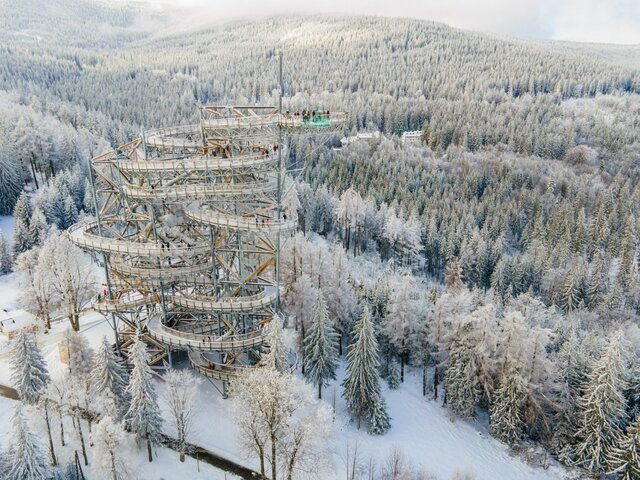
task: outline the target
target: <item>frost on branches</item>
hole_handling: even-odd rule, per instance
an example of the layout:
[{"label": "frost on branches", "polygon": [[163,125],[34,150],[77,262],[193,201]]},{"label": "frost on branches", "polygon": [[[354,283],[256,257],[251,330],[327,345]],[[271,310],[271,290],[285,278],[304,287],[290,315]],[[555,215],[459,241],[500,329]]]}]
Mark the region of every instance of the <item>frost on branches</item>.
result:
[{"label": "frost on branches", "polygon": [[124,367],[105,336],[94,356],[94,367],[90,374],[91,394],[101,402],[108,399],[113,401],[119,410],[125,408],[127,401],[127,395],[126,391],[128,376]]},{"label": "frost on branches", "polygon": [[285,347],[283,342],[282,325],[281,326],[282,318],[276,314],[269,323],[269,336],[268,334],[269,351],[265,358],[264,363],[280,372],[288,372],[290,367],[286,356]]},{"label": "frost on branches", "polygon": [[108,478],[112,480],[123,480],[130,478],[127,474],[126,468],[124,462],[119,456],[119,449],[125,435],[121,424],[108,415],[104,415],[96,426],[94,438],[95,446],[94,457],[98,461],[94,464],[93,471],[101,478]]},{"label": "frost on branches", "polygon": [[312,383],[318,385],[318,398],[322,399],[322,388],[330,380],[335,380],[336,376],[338,343],[338,335],[330,324],[328,312],[324,296],[320,288],[317,297],[312,321],[304,339],[304,374],[306,379]]},{"label": "frost on branches", "polygon": [[580,421],[578,430],[576,435],[579,441],[575,448],[575,462],[590,471],[603,473],[616,468],[615,458],[617,449],[621,443],[623,435],[622,426],[625,419],[626,402],[622,393],[625,387],[622,345],[622,332],[616,332],[612,336],[602,356],[595,363],[592,370],[588,376],[584,395],[578,401],[579,415]]},{"label": "frost on branches", "polygon": [[37,436],[31,430],[27,422],[22,404],[17,404],[13,419],[13,434],[8,451],[4,453],[5,459],[4,472],[0,471],[2,478],[26,480],[44,480],[49,478],[48,463],[44,449],[41,445]]},{"label": "frost on branches", "polygon": [[153,382],[151,369],[148,364],[149,356],[146,346],[138,333],[130,350],[130,357],[132,361],[133,367],[127,392],[131,397],[131,403],[125,416],[125,420],[131,431],[135,433],[138,442],[146,441],[149,462],[152,462],[152,445],[159,443],[162,425],[162,419]]},{"label": "frost on branches", "polygon": [[50,379],[47,368],[40,350],[35,342],[32,334],[28,333],[23,330],[16,336],[11,345],[11,357],[10,362],[12,370],[11,376],[11,380],[15,387],[21,400],[28,404],[33,404],[37,403],[43,393],[46,386]]},{"label": "frost on branches", "polygon": [[240,440],[245,451],[258,457],[262,477],[266,474],[266,463],[269,463],[271,479],[284,478],[292,480],[298,476],[300,472],[311,475],[319,475],[327,465],[326,441],[330,434],[332,426],[331,413],[327,405],[314,399],[313,390],[306,384],[292,375],[281,373],[271,367],[257,369],[249,369],[233,382],[232,387],[234,416],[240,431]]},{"label": "frost on branches", "polygon": [[498,387],[494,393],[494,398],[490,410],[490,431],[492,435],[510,446],[514,446],[521,442],[524,435],[525,424],[523,418],[522,405],[525,389],[521,374],[518,368],[512,365],[508,365],[501,377]]},{"label": "frost on branches", "polygon": [[390,427],[390,422],[380,390],[378,371],[379,367],[378,352],[378,345],[368,307],[364,307],[363,311],[353,330],[354,342],[350,345],[347,355],[347,363],[346,375],[342,384],[344,388],[343,395],[347,404],[347,408],[356,419],[359,429],[363,418],[370,422],[370,433],[378,434],[383,433]]},{"label": "frost on branches", "polygon": [[166,387],[164,397],[166,403],[171,414],[172,423],[176,434],[176,446],[179,452],[179,458],[181,462],[185,462],[185,454],[188,453],[188,441],[193,429],[193,423],[195,411],[195,401],[198,391],[199,379],[193,376],[190,371],[182,370],[170,370],[165,374],[164,379]]}]

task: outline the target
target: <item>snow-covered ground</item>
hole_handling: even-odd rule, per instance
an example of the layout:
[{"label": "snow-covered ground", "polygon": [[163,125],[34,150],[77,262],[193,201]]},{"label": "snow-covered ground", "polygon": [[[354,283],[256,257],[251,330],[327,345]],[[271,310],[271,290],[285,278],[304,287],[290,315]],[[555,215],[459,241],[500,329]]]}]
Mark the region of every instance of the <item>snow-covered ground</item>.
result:
[{"label": "snow-covered ground", "polygon": [[[170,480],[191,479],[214,480],[235,480],[234,476],[221,471],[209,465],[188,457],[184,463],[179,462],[177,452],[164,448],[157,449],[156,454],[152,463],[147,462],[145,449],[138,449],[132,436],[127,435],[124,443],[120,449],[127,472],[127,479],[134,480]],[[57,419],[53,422],[55,437],[55,452],[59,462],[65,464],[72,460],[76,449],[80,456],[79,444],[76,440],[73,431],[73,427],[70,421],[65,421],[65,436],[68,443],[66,447],[60,447]],[[2,442],[4,448],[11,437],[11,420],[16,402],[0,396],[0,436]],[[29,424],[43,433],[40,437],[41,441],[46,448],[43,420],[39,414],[33,411],[28,411]],[[92,467],[96,462],[92,457],[93,449],[88,447],[89,466],[82,465],[84,474],[91,480],[101,480],[91,473]]]},{"label": "snow-covered ground", "polygon": [[[477,480],[549,480],[562,478],[563,471],[558,468],[546,470],[531,467],[510,453],[506,447],[489,436],[483,426],[477,423],[451,419],[446,409],[422,396],[420,375],[410,369],[406,372],[405,381],[398,390],[388,390],[383,381],[383,391],[392,420],[392,428],[383,436],[369,436],[363,427],[359,432],[346,414],[339,384],[345,371],[342,363],[337,380],[324,390],[325,401],[336,404],[335,433],[331,442],[332,468],[322,474],[323,479],[342,479],[346,477],[346,456],[348,447],[352,450],[357,444],[359,461],[364,467],[373,461],[375,465],[382,466],[393,449],[401,451],[408,462],[434,475],[437,479],[448,480],[457,472],[468,472]],[[216,387],[204,378],[199,388],[198,404],[192,441],[234,461],[255,469],[259,467],[255,459],[244,456],[238,444],[238,432],[231,415],[232,399],[224,400]],[[159,458],[151,464],[147,463],[143,452],[132,446],[123,450],[133,479],[225,478],[224,473],[202,464],[198,475],[196,462],[189,458],[185,464],[178,463],[176,452],[159,449]],[[55,323],[48,334],[40,334],[38,340],[53,375],[59,374],[64,367],[59,360],[57,344],[63,337],[68,324],[65,319]],[[97,346],[104,335],[112,339],[113,333],[109,324],[102,315],[89,311],[81,317],[81,330],[93,347]],[[15,275],[0,276],[0,308],[5,308],[11,312],[19,308],[18,299],[20,292],[15,283]],[[8,438],[13,401],[0,398],[0,432],[2,440]],[[10,385],[7,349],[6,342],[0,340],[0,384]],[[162,382],[158,382],[159,393],[163,390]],[[171,427],[167,425],[167,433],[171,433]],[[70,424],[67,431],[73,431]],[[65,455],[74,453],[70,450]]]},{"label": "snow-covered ground", "polygon": [[[136,448],[132,435],[128,435],[121,449],[123,460],[127,467],[128,478],[134,480],[176,480],[183,479],[232,480],[236,477],[211,466],[188,457],[184,463],[179,462],[177,452],[164,448],[159,448],[153,462],[149,464],[146,459],[146,450]],[[52,328],[48,334],[39,333],[38,343],[42,350],[52,376],[60,375],[66,366],[60,362],[58,343],[63,339],[68,326],[66,318],[53,323]],[[102,315],[94,312],[88,312],[81,317],[81,331],[86,337],[90,345],[94,348],[98,346],[103,336],[113,338],[113,332],[109,324]],[[20,311],[18,299],[20,292],[16,285],[15,274],[0,276],[0,308],[5,308],[14,316]],[[72,459],[75,449],[79,449],[79,443],[76,439],[70,419],[65,420],[65,432],[70,446],[62,448],[59,443],[59,431],[57,419],[53,422],[56,454],[65,464]],[[5,448],[11,436],[11,420],[16,402],[0,396],[0,447]],[[0,340],[0,384],[11,386],[8,349],[8,343],[4,340]],[[29,412],[30,424],[41,433],[40,438],[44,440],[44,425],[38,413]],[[95,462],[91,459],[92,449],[89,449],[89,465],[84,472],[91,480],[91,467]]]},{"label": "snow-covered ground", "polygon": [[[552,469],[532,468],[518,458],[511,455],[506,447],[490,437],[482,427],[469,422],[451,419],[447,411],[435,402],[424,399],[421,393],[421,376],[410,370],[406,373],[405,382],[398,390],[390,391],[384,386],[384,394],[392,420],[392,428],[383,436],[372,436],[367,434],[365,429],[358,431],[346,414],[339,384],[344,374],[344,363],[339,372],[338,380],[324,390],[325,401],[332,404],[334,391],[336,400],[335,434],[331,446],[333,467],[322,475],[323,479],[346,479],[346,455],[348,445],[352,450],[357,444],[360,463],[365,468],[372,460],[378,467],[383,466],[393,448],[401,451],[408,462],[434,475],[437,479],[448,480],[456,473],[468,472],[477,480],[549,480],[562,478],[563,469]],[[231,399],[223,400],[219,392],[206,380],[201,385],[195,424],[200,426],[194,436],[195,442],[233,460],[255,469],[259,466],[253,459],[245,457],[239,450],[237,440],[238,431],[233,423],[231,411]]]}]

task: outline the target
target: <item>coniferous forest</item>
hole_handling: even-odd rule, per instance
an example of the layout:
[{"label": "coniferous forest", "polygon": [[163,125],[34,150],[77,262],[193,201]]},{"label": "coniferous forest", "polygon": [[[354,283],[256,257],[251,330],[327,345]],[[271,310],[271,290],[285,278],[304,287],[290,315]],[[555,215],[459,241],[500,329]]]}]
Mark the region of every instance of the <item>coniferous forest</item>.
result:
[{"label": "coniferous forest", "polygon": [[[0,215],[14,215],[13,238],[0,237],[0,274],[16,273],[28,290],[25,307],[47,326],[59,311],[76,327],[83,299],[70,299],[60,287],[69,272],[54,259],[61,256],[81,265],[82,254],[70,251],[60,233],[96,210],[88,172],[88,158],[139,135],[142,129],[197,122],[197,104],[277,104],[277,52],[284,52],[285,110],[322,109],[349,113],[344,130],[324,135],[300,134],[287,144],[287,208],[299,229],[284,245],[282,257],[283,329],[292,333],[299,367],[313,394],[326,399],[340,361],[346,366],[339,389],[354,424],[372,435],[385,435],[394,424],[382,392],[401,389],[408,371],[419,372],[424,399],[444,406],[453,418],[477,420],[495,438],[520,454],[533,445],[579,475],[608,475],[629,480],[640,478],[640,69],[622,60],[626,50],[603,56],[595,45],[499,38],[422,20],[358,16],[290,16],[234,21],[194,31],[164,13],[137,4],[66,0],[0,0]],[[303,409],[312,404],[277,374],[283,361],[272,348],[269,378],[245,378],[235,386],[239,404],[249,408],[256,395]],[[119,373],[111,400],[132,418],[148,406],[152,432],[138,435],[151,446],[162,425],[156,406],[130,402],[122,369],[105,344],[102,354]],[[128,390],[153,389],[141,341]],[[41,356],[22,336],[14,355],[42,368]],[[40,399],[40,386],[22,380],[26,398]],[[418,473],[399,477],[386,474],[346,478],[419,479]],[[77,292],[98,288],[96,279],[84,278]],[[34,453],[35,479],[47,461]],[[418,141],[402,139],[405,131],[421,131]],[[49,286],[41,281],[46,271],[60,280]],[[18,435],[26,427],[21,412],[16,421]],[[48,383],[46,367],[33,382]],[[239,425],[249,439],[252,425]],[[280,454],[290,459],[285,441]],[[317,454],[299,461],[317,462]],[[368,138],[362,132],[381,132]]]}]

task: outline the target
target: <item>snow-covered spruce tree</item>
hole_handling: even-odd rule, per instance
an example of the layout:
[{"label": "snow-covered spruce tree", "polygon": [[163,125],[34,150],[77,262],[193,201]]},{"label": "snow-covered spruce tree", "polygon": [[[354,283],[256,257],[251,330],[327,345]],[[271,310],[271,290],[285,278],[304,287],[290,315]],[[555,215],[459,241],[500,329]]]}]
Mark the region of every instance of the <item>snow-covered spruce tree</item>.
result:
[{"label": "snow-covered spruce tree", "polygon": [[490,433],[496,438],[510,446],[515,446],[522,440],[524,433],[525,425],[522,412],[523,405],[522,404],[525,388],[521,373],[518,368],[512,365],[508,365],[501,376],[498,388],[495,390],[490,408]]},{"label": "snow-covered spruce tree", "polygon": [[[106,337],[103,337],[102,341],[94,356],[93,367],[90,374],[91,392],[93,397],[97,398],[99,405],[103,400],[112,399],[117,408],[121,410],[126,407],[127,399],[127,395],[126,391],[128,379],[128,374]],[[120,415],[118,413],[115,418],[118,419]]]},{"label": "snow-covered spruce tree", "polygon": [[369,418],[368,433],[371,435],[382,435],[388,431],[391,426],[391,419],[387,411],[386,402],[382,396],[378,395],[373,403],[372,408],[369,414]]},{"label": "snow-covered spruce tree", "polygon": [[389,364],[387,382],[390,389],[394,390],[398,388],[400,384],[400,369],[397,361],[395,357],[393,357]]},{"label": "snow-covered spruce tree", "polygon": [[50,379],[48,371],[41,352],[34,339],[32,334],[23,330],[17,334],[11,344],[10,362],[12,371],[11,376],[11,380],[16,389],[21,400],[28,404],[36,404],[39,400]]},{"label": "snow-covered spruce tree", "polygon": [[10,273],[13,266],[13,257],[11,249],[9,243],[1,231],[0,234],[0,275],[4,275]]},{"label": "snow-covered spruce tree", "polygon": [[342,385],[344,389],[343,393],[349,412],[356,418],[359,429],[362,419],[370,419],[375,412],[380,419],[385,406],[381,398],[378,371],[379,366],[378,353],[378,345],[368,307],[365,306],[359,319],[354,326],[353,333],[354,340],[347,353],[347,363],[346,375]]},{"label": "snow-covered spruce tree", "polygon": [[14,253],[16,256],[25,251],[29,250],[33,246],[33,242],[29,230],[31,215],[31,208],[27,194],[23,191],[17,200],[13,214],[14,216],[14,240],[13,245]]},{"label": "snow-covered spruce tree", "polygon": [[138,442],[145,441],[147,446],[148,460],[152,463],[152,445],[159,443],[162,425],[162,419],[152,378],[151,369],[148,364],[149,358],[146,345],[142,340],[139,334],[137,334],[130,350],[130,356],[133,366],[127,391],[131,397],[130,406],[125,416],[125,420],[130,429],[135,433]]},{"label": "snow-covered spruce tree", "polygon": [[47,223],[45,215],[39,207],[34,207],[29,226],[29,234],[33,245],[42,245],[46,238],[48,233],[49,227]]},{"label": "snow-covered spruce tree", "polygon": [[13,418],[13,432],[12,439],[7,456],[7,470],[6,474],[3,478],[11,479],[30,480],[44,480],[49,478],[49,473],[46,455],[42,446],[39,441],[37,436],[31,431],[26,418],[22,404],[16,406]]},{"label": "snow-covered spruce tree", "polygon": [[635,480],[640,479],[640,414],[634,420],[627,428],[626,432],[621,441],[619,446],[614,450],[613,454],[615,469],[612,473],[620,475],[620,480]]},{"label": "snow-covered spruce tree", "polygon": [[584,395],[578,399],[579,415],[579,428],[576,434],[578,440],[574,455],[575,463],[592,472],[602,473],[616,468],[615,459],[616,448],[621,444],[623,433],[622,428],[625,418],[626,403],[623,394],[626,385],[623,359],[622,342],[622,332],[618,331],[612,335],[606,348],[601,357],[596,360],[586,382]]},{"label": "snow-covered spruce tree", "polygon": [[65,229],[70,227],[77,222],[78,218],[78,211],[73,200],[72,196],[69,194],[65,196],[63,201],[64,215],[63,220]]},{"label": "snow-covered spruce tree", "polygon": [[118,456],[118,451],[124,438],[124,431],[121,423],[117,422],[110,415],[105,414],[97,424],[94,437],[95,447],[94,458],[98,461],[94,463],[93,471],[101,478],[115,480],[123,480],[128,478],[124,463]]},{"label": "snow-covered spruce tree", "polygon": [[84,211],[90,215],[95,215],[95,207],[93,189],[89,178],[85,178],[84,190],[83,203],[82,207]]},{"label": "snow-covered spruce tree", "polygon": [[585,351],[590,345],[589,339],[594,337],[579,338],[575,328],[572,328],[563,343],[556,355],[555,362],[557,370],[557,394],[556,399],[558,412],[554,421],[554,431],[551,446],[552,452],[558,455],[559,459],[569,464],[579,420],[578,415],[577,399],[581,396],[583,388],[586,382],[586,376],[590,368],[589,359]]},{"label": "snow-covered spruce tree", "polygon": [[327,307],[322,290],[319,289],[317,297],[312,321],[306,334],[304,341],[304,363],[305,367],[304,374],[305,378],[310,382],[318,386],[318,398],[322,398],[322,388],[330,380],[336,380],[338,336],[330,324]]},{"label": "snow-covered spruce tree", "polygon": [[195,399],[197,395],[199,380],[188,371],[184,370],[171,370],[164,375],[165,385],[165,391],[164,398],[167,405],[172,416],[172,421],[176,434],[176,442],[179,453],[179,458],[181,462],[185,462],[185,454],[188,453],[188,439],[192,432],[195,409]]},{"label": "snow-covered spruce tree", "polygon": [[463,331],[452,342],[449,355],[449,365],[446,371],[445,378],[445,386],[446,404],[454,413],[462,417],[472,417],[474,415],[479,393],[478,388],[478,381],[473,348],[467,335]]},{"label": "snow-covered spruce tree", "polygon": [[272,367],[282,373],[289,372],[290,367],[287,358],[282,336],[282,318],[278,315],[274,315],[272,319],[269,323],[269,336],[268,334],[269,351],[265,357],[264,363],[267,365]]},{"label": "snow-covered spruce tree", "polygon": [[9,145],[4,143],[0,143],[0,215],[10,215],[13,211],[23,186],[21,167],[20,161],[15,153],[15,149]]}]

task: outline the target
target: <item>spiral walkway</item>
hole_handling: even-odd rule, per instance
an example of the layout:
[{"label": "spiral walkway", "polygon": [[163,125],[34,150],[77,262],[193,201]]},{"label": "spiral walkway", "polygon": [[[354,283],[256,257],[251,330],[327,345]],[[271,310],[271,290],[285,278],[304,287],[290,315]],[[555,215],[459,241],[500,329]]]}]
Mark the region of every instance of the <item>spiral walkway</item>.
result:
[{"label": "spiral walkway", "polygon": [[347,114],[322,112],[315,115],[279,113],[274,107],[238,106],[201,106],[199,124],[157,129],[144,132],[140,137],[93,158],[91,162],[91,178],[96,200],[97,219],[80,222],[68,230],[69,238],[80,248],[92,252],[106,269],[106,288],[93,299],[92,308],[119,321],[119,345],[126,350],[136,330],[142,328],[142,334],[159,366],[171,364],[171,352],[186,350],[193,367],[207,377],[225,382],[259,363],[260,353],[268,339],[266,327],[277,312],[278,291],[277,270],[280,240],[296,230],[297,213],[283,209],[283,135],[306,130],[324,130],[344,124]]}]

